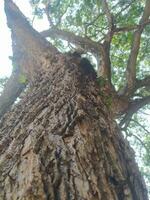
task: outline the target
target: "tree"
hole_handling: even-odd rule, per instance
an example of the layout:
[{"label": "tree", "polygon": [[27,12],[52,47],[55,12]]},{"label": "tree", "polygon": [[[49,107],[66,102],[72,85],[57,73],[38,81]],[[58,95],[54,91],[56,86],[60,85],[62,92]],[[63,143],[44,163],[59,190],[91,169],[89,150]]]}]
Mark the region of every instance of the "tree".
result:
[{"label": "tree", "polygon": [[[10,78],[7,82],[0,98],[0,136],[1,140],[0,147],[1,151],[0,160],[0,199],[107,199],[123,199],[144,200],[148,199],[145,184],[134,159],[134,154],[128,143],[123,137],[114,119],[118,117],[122,117],[120,124],[126,126],[134,113],[149,102],[150,98],[149,93],[150,77],[146,76],[141,79],[139,69],[139,63],[145,55],[139,54],[140,44],[144,50],[144,43],[141,37],[143,31],[148,31],[150,8],[150,1],[147,0],[143,8],[143,2],[118,1],[119,8],[112,13],[116,1],[109,4],[106,0],[100,1],[65,1],[43,1],[44,9],[50,24],[49,30],[39,33],[34,30],[15,4],[10,0],[5,0],[5,9],[8,24],[12,34],[13,64],[14,68]],[[126,76],[125,80],[121,79],[123,85],[118,81],[116,86],[114,82],[116,76],[113,72],[113,64],[120,66],[123,62],[127,64],[125,72]],[[43,37],[58,38],[69,42],[76,49],[74,53],[63,53],[58,50],[63,44],[59,39],[49,42]],[[88,60],[79,54],[90,53],[97,58],[97,74]],[[124,26],[124,16],[127,17],[127,8],[133,15],[132,24]],[[31,1],[38,15],[44,11],[39,9],[40,1]],[[126,54],[123,56],[119,45],[121,32],[126,45],[121,48]],[[66,30],[71,23],[76,27],[77,35]],[[114,57],[119,54],[120,61],[115,63]],[[13,104],[16,99],[21,93],[20,102]],[[95,11],[93,15],[89,15],[91,8]],[[139,22],[135,24],[139,18],[139,13],[142,13]],[[71,14],[66,14],[68,8]],[[129,53],[128,59],[124,61]],[[120,17],[119,22],[116,16]]]}]

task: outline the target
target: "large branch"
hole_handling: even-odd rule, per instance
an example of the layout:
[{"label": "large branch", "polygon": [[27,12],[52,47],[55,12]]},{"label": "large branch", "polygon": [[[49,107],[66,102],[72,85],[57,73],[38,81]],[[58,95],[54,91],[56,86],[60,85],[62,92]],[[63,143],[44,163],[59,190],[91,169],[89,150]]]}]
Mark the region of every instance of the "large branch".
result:
[{"label": "large branch", "polygon": [[20,42],[24,41],[22,46],[24,46],[24,49],[35,53],[37,55],[46,50],[45,47],[50,47],[52,52],[52,50],[57,51],[55,47],[50,44],[50,42],[47,42],[44,37],[43,37],[35,30],[33,28],[30,24],[27,19],[19,9],[15,3],[13,3],[13,0],[4,0],[5,2],[5,11],[7,18],[8,27],[11,29],[12,35],[16,35],[15,36],[18,42],[20,39]]},{"label": "large branch", "polygon": [[104,51],[102,53],[101,65],[99,68],[100,68],[98,74],[98,75],[103,77],[104,79],[108,81],[109,85],[112,86],[111,79],[111,67],[110,52],[110,42],[106,41],[103,43]]},{"label": "large branch", "polygon": [[141,79],[136,79],[134,87],[133,87],[131,92],[130,90],[130,96],[134,97],[132,96],[134,96],[136,91],[139,89],[144,88],[142,87],[146,88],[144,89],[148,91],[150,88],[150,76],[146,76],[145,78]]},{"label": "large branch", "polygon": [[[36,63],[31,67],[30,63],[28,65],[28,69],[24,70],[29,71],[31,72],[35,70],[39,67],[40,67],[42,62],[43,62],[43,58],[44,54],[46,58],[47,54],[48,54],[48,56],[53,58],[57,51],[58,52],[56,48],[51,45],[45,38],[41,36],[41,34],[34,30],[29,23],[25,17],[21,12],[17,6],[10,0],[5,0],[5,10],[7,18],[7,22],[10,29],[11,29],[12,37],[13,45],[12,43],[13,53],[13,57],[15,51],[15,56],[17,59],[15,58],[15,62],[19,60],[20,60],[18,65],[18,62],[17,65],[21,67],[22,69],[25,64],[25,68],[27,68],[27,63],[28,61],[29,63],[31,59],[33,64],[34,61]],[[20,54],[20,57],[18,57],[18,54]]]},{"label": "large branch", "polygon": [[92,53],[97,54],[97,52],[102,51],[103,48],[101,44],[97,44],[99,43],[93,41],[88,38],[82,37],[74,34],[74,33],[58,29],[55,27],[52,28],[41,32],[41,35],[44,37],[56,38],[60,39],[65,40],[78,46],[79,46],[85,50]]},{"label": "large branch", "polygon": [[110,44],[112,36],[113,30],[112,32],[113,26],[113,16],[112,16],[108,7],[107,1],[104,1],[104,6],[106,14],[108,18],[108,21],[111,27],[105,39],[105,41],[103,44],[96,42],[93,41],[88,38],[75,35],[76,34],[66,31],[57,29],[56,27],[52,27],[51,29],[41,32],[41,35],[45,37],[48,37],[62,39],[74,44],[80,47],[85,50],[85,51],[90,52],[96,55],[96,57],[101,57],[101,61],[98,71],[98,76],[102,76],[104,79],[108,80],[109,85],[112,86],[111,81],[111,71],[110,52]]},{"label": "large branch", "polygon": [[26,85],[26,83],[21,83],[19,79],[20,79],[20,72],[16,71],[18,72],[13,72],[11,76],[7,82],[5,87],[0,97],[0,119],[4,114],[4,113],[8,111],[16,99],[20,94],[22,92]]},{"label": "large branch", "polygon": [[110,55],[109,57],[110,51],[110,43],[107,42],[107,41],[102,44],[91,40],[89,38],[78,36],[73,33],[67,31],[56,29],[58,28],[54,27],[52,29],[46,30],[42,32],[41,33],[42,36],[47,37],[62,39],[74,44],[84,49],[85,51],[90,52],[97,56],[99,56],[100,54],[101,60],[100,66],[98,72],[98,76],[101,76],[107,80],[111,86],[111,68]]},{"label": "large branch", "polygon": [[139,51],[140,45],[141,35],[144,29],[144,28],[149,20],[150,12],[150,0],[147,0],[145,6],[143,14],[139,23],[139,28],[134,32],[133,39],[132,43],[131,50],[128,61],[127,65],[126,74],[126,84],[124,88],[121,93],[124,95],[129,96],[131,94],[135,84],[136,78],[136,64]]},{"label": "large branch", "polygon": [[106,15],[107,21],[108,21],[109,31],[111,31],[114,27],[114,18],[110,10],[107,0],[102,0],[102,4],[104,11]]},{"label": "large branch", "polygon": [[114,24],[114,17],[110,10],[107,0],[102,0],[102,4],[104,12],[106,16],[108,24],[108,31],[104,38],[104,44],[103,42],[104,49],[101,65],[99,73],[99,75],[106,79],[108,82],[108,83],[112,89],[114,88],[111,82],[111,67],[110,52],[110,48],[111,42],[114,32],[115,25]]},{"label": "large branch", "polygon": [[120,124],[121,128],[124,124],[129,123],[134,113],[135,113],[140,109],[146,105],[150,103],[150,96],[146,96],[148,97],[139,98],[141,99],[136,99],[130,103],[125,115],[123,119],[121,120]]},{"label": "large branch", "polygon": [[20,74],[28,72],[27,73],[29,82],[31,77],[33,77],[33,75],[34,71],[39,70],[42,64],[44,55],[47,56],[46,54],[48,54],[52,57],[56,54],[57,50],[36,31],[32,28],[25,17],[20,11],[16,5],[10,0],[5,0],[5,10],[7,18],[7,22],[10,29],[11,29],[12,39],[13,59],[13,63],[15,67],[15,69],[7,83],[0,97],[0,118],[7,111],[14,102],[16,99],[20,94],[24,88],[26,84],[24,84],[20,83]]},{"label": "large branch", "polygon": [[138,80],[140,79],[136,79],[136,83],[135,88],[136,90],[143,87],[147,87],[150,88],[150,74],[148,77],[147,75],[144,79]]}]

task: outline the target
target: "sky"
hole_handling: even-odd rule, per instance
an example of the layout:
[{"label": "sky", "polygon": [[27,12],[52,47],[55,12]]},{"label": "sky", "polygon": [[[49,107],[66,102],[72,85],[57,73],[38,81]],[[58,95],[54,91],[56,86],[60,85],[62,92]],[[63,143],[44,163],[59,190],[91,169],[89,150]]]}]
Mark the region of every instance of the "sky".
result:
[{"label": "sky", "polygon": [[[8,56],[12,56],[11,41],[11,34],[9,29],[7,26],[6,18],[4,10],[4,1],[2,0],[0,0],[0,55],[1,53],[0,60],[0,79],[1,77],[10,76],[11,74],[12,66],[11,61]],[[28,0],[14,0],[14,1],[23,12],[26,16],[32,19],[32,13],[30,5]],[[47,28],[48,23],[47,22],[44,18],[43,20],[35,20],[34,23],[34,28],[35,28],[39,31],[41,31]],[[43,22],[44,19],[44,24]]]}]

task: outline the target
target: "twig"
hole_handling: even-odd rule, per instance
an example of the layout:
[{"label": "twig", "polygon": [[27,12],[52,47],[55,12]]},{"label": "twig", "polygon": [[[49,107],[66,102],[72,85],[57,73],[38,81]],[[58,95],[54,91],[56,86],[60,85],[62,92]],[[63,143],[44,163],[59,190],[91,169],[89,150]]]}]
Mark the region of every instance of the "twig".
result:
[{"label": "twig", "polygon": [[45,2],[45,12],[50,26],[51,27],[55,26],[54,25],[51,18],[50,14],[50,10],[51,6],[49,1],[48,0],[46,4]]},{"label": "twig", "polygon": [[[131,2],[133,1],[129,2],[129,4],[128,4],[124,7],[115,15],[115,19],[124,11],[128,8],[130,7],[133,2]],[[116,4],[115,8],[117,6]]]},{"label": "twig", "polygon": [[135,122],[135,123],[143,129],[146,133],[150,134],[150,132],[141,124],[137,121],[133,119],[131,121]]},{"label": "twig", "polygon": [[149,150],[146,145],[139,137],[134,134],[131,135],[136,138],[142,145],[146,150],[148,153],[149,151]]}]

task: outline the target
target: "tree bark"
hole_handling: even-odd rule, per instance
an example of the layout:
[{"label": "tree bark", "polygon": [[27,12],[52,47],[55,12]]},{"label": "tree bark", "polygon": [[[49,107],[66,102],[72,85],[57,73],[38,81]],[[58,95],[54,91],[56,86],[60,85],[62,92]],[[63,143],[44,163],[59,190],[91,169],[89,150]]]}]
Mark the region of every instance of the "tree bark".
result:
[{"label": "tree bark", "polygon": [[38,199],[42,200],[51,199],[86,199],[90,200],[97,199],[113,200],[120,199],[125,199],[144,200],[148,199],[144,183],[134,159],[134,153],[122,136],[115,123],[111,118],[111,114],[99,94],[99,90],[96,81],[91,72],[85,75],[84,69],[79,66],[72,57],[66,57],[60,54],[59,58],[52,63],[49,71],[42,72],[41,76],[32,83],[23,99],[8,113],[4,117],[1,122],[0,139],[1,137],[0,149],[1,153],[0,158],[0,199],[14,200],[17,199],[21,200]]},{"label": "tree bark", "polygon": [[[30,83],[22,99],[8,112],[3,117],[0,122],[0,200],[148,200],[147,193],[144,181],[135,162],[134,153],[127,142],[123,137],[112,116],[111,109],[106,106],[105,98],[100,92],[95,73],[92,68],[83,65],[80,58],[78,59],[72,55],[64,55],[60,53],[47,42],[25,22],[18,21],[18,11],[10,0],[4,0],[8,4],[7,9],[9,21],[9,26],[13,28],[13,36],[16,40],[12,50],[16,53],[21,51],[22,56],[16,56],[16,61],[24,70]],[[19,23],[18,26],[13,23]]]}]

